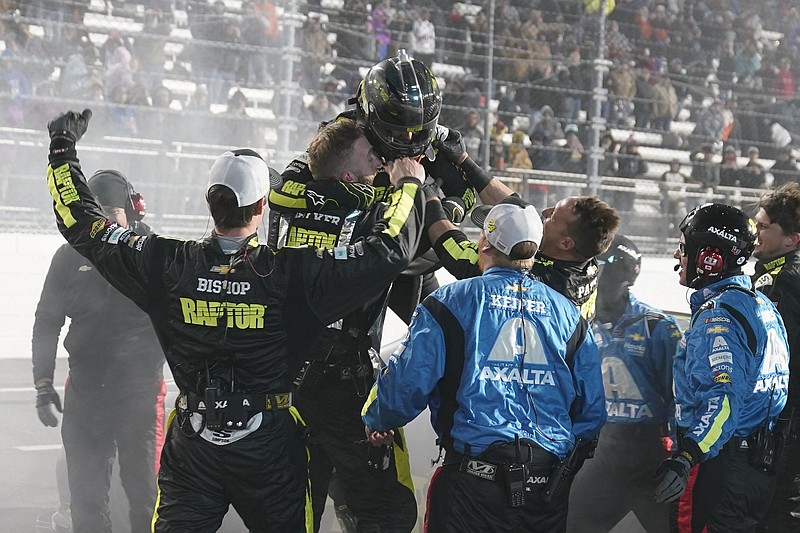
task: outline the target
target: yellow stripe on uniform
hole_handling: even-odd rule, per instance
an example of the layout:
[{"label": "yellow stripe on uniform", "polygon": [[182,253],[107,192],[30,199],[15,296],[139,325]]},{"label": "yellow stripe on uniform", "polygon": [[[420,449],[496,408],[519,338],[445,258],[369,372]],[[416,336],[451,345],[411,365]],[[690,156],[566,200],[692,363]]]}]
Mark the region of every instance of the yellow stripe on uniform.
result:
[{"label": "yellow stripe on uniform", "polygon": [[402,448],[396,445],[392,447],[395,460],[395,465],[398,481],[404,486],[409,489],[412,495],[414,494],[414,487],[411,472],[410,462],[408,448],[408,442],[405,438],[403,428],[397,428],[396,432],[400,435],[400,439],[402,443]]},{"label": "yellow stripe on uniform", "polygon": [[457,260],[462,259],[468,260],[472,264],[476,264],[478,259],[477,244],[469,241],[465,241],[458,243],[451,237],[446,240],[443,244],[444,248],[450,256]]},{"label": "yellow stripe on uniform", "polygon": [[52,166],[48,165],[47,178],[48,187],[55,204],[55,209],[63,224],[68,228],[77,223],[70,210],[68,204],[78,199],[77,192],[72,181],[69,163],[65,163],[54,170]]},{"label": "yellow stripe on uniform", "polygon": [[698,443],[699,448],[704,454],[708,452],[713,445],[719,438],[722,431],[722,427],[730,416],[730,409],[728,397],[725,394],[720,411],[715,417],[710,429],[709,430],[703,440]]},{"label": "yellow stripe on uniform", "polygon": [[365,402],[362,408],[361,416],[365,416],[367,412],[368,407],[377,400],[377,390],[378,385],[377,380],[373,385]]},{"label": "yellow stripe on uniform", "polygon": [[392,237],[397,237],[408,219],[414,204],[414,198],[419,188],[418,184],[412,183],[404,183],[401,189],[395,191],[392,195],[392,202],[386,214],[388,221],[387,228],[383,231]]},{"label": "yellow stripe on uniform", "polygon": [[[307,479],[305,495],[304,512],[304,525],[306,533],[314,533],[314,521],[310,475],[308,473],[308,467],[306,465],[307,475]],[[291,406],[289,411],[297,425],[305,428],[306,425],[301,415],[295,406]],[[310,460],[310,452],[307,446],[305,448],[307,465]]]},{"label": "yellow stripe on uniform", "polygon": [[[299,196],[285,193],[282,188],[281,190],[271,190],[269,193],[268,199],[271,204],[293,210],[307,210],[307,204],[305,196],[305,185],[301,185],[303,189],[297,189],[293,192],[299,192]],[[293,185],[296,182],[292,182]]]},{"label": "yellow stripe on uniform", "polygon": [[[153,515],[151,523],[151,531],[155,531],[155,525],[158,518],[158,510],[160,505],[161,489],[157,479],[157,495],[155,503]],[[165,432],[166,435],[168,435],[171,428],[171,425],[177,413],[177,409],[173,409],[170,413],[168,417]]]}]

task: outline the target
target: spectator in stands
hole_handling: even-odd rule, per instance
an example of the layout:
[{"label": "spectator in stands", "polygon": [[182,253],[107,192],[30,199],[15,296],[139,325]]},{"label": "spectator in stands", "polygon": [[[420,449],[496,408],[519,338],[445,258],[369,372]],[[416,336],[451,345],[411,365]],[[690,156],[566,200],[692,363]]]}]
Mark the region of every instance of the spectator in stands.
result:
[{"label": "spectator in stands", "polygon": [[388,57],[389,51],[389,45],[391,41],[391,34],[389,28],[391,21],[390,0],[376,0],[371,11],[371,33],[373,34],[376,46],[376,57],[377,61],[381,61]]},{"label": "spectator in stands", "polygon": [[619,147],[610,132],[606,132],[601,136],[600,145],[603,151],[603,158],[598,165],[598,174],[601,176],[616,176],[619,167],[617,158]]},{"label": "spectator in stands", "polygon": [[726,120],[724,112],[724,102],[720,99],[715,99],[713,103],[705,109],[700,115],[695,126],[694,135],[701,137],[705,141],[715,142],[721,140],[723,131],[726,126]]},{"label": "spectator in stands", "polygon": [[480,116],[476,110],[469,110],[466,115],[464,123],[456,128],[462,134],[468,154],[479,166],[483,166],[483,155],[482,144],[484,140],[484,131],[480,123]]},{"label": "spectator in stands", "polygon": [[653,104],[653,116],[652,125],[653,129],[669,132],[671,128],[672,120],[676,117],[679,110],[679,104],[677,95],[670,79],[655,72],[652,76],[654,83],[652,88],[654,101]]},{"label": "spectator in stands", "polygon": [[645,68],[639,70],[635,80],[636,88],[636,97],[634,106],[635,124],[636,128],[649,128],[651,123],[654,93],[653,95],[653,85],[651,82],[651,71]]},{"label": "spectator in stands", "polygon": [[506,149],[504,137],[509,131],[504,122],[497,120],[490,130],[490,142],[491,146],[490,155],[490,167],[496,170],[501,171],[505,169],[506,153]]},{"label": "spectator in stands", "polygon": [[622,190],[614,191],[614,201],[612,204],[619,212],[632,212],[635,198],[635,181],[648,172],[648,165],[639,152],[639,146],[637,141],[631,138],[624,145],[620,150],[618,157],[618,167],[617,176],[624,178],[628,178],[628,182],[618,184],[630,190]]},{"label": "spectator in stands", "polygon": [[780,58],[779,67],[773,67],[775,74],[774,82],[772,87],[776,98],[780,100],[792,100],[795,96],[795,77],[791,67],[791,59],[787,56]]},{"label": "spectator in stands", "polygon": [[309,15],[303,35],[303,43],[304,51],[310,55],[303,60],[304,69],[303,78],[303,87],[309,90],[318,90],[320,86],[320,81],[323,66],[332,59],[332,49],[330,44],[327,39],[327,33],[323,28],[319,14],[313,13]]},{"label": "spectator in stands", "polygon": [[690,178],[681,172],[680,163],[679,159],[673,159],[670,163],[669,169],[661,175],[659,185],[661,193],[661,208],[662,214],[668,216],[669,223],[664,229],[664,235],[674,235],[674,230],[682,220],[686,214],[685,203],[686,188],[685,184]]},{"label": "spectator in stands", "polygon": [[227,17],[218,20],[219,27],[215,29],[214,37],[218,44],[211,49],[211,67],[210,78],[208,82],[209,96],[212,103],[225,103],[231,87],[236,81],[236,77],[242,61],[241,43],[241,26],[237,19]]},{"label": "spectator in stands", "polygon": [[625,58],[629,57],[632,51],[631,45],[626,35],[620,32],[618,22],[612,19],[609,24],[606,36],[606,58],[613,60],[622,60],[624,64]]},{"label": "spectator in stands", "polygon": [[749,88],[760,88],[760,80],[757,75],[761,67],[762,58],[758,50],[754,41],[748,40],[740,50],[735,54],[736,72],[738,79],[737,83]]},{"label": "spectator in stands", "polygon": [[731,144],[725,147],[722,160],[720,164],[720,186],[734,187],[741,185],[741,176],[742,170],[738,163],[736,150]]},{"label": "spectator in stands", "polygon": [[324,94],[320,93],[315,95],[306,109],[306,113],[299,117],[318,123],[329,120],[336,115],[331,108],[328,97]]},{"label": "spectator in stands", "polygon": [[430,20],[431,14],[429,9],[424,8],[419,11],[419,17],[413,22],[411,31],[409,37],[411,53],[414,58],[421,61],[425,65],[430,67],[433,63],[436,52],[436,34],[434,26]]},{"label": "spectator in stands", "polygon": [[133,109],[129,104],[129,89],[125,85],[121,84],[111,90],[109,99],[111,103],[109,107],[109,123],[111,130],[115,135],[124,136],[136,136],[138,132],[138,121]]},{"label": "spectator in stands", "polygon": [[249,86],[262,86],[272,81],[270,74],[270,64],[274,64],[277,58],[274,52],[270,49],[279,45],[279,28],[275,5],[271,2],[266,0],[257,0],[250,2],[243,2],[242,7],[244,14],[242,29],[242,40],[244,44],[260,47],[258,49],[245,52],[243,66],[245,70],[244,78]]},{"label": "spectator in stands", "polygon": [[218,116],[222,123],[220,134],[219,144],[225,144],[237,146],[252,146],[260,150],[263,141],[259,142],[257,135],[259,128],[258,123],[254,120],[248,118],[247,109],[247,99],[244,93],[240,90],[236,90],[228,100],[226,111]]},{"label": "spectator in stands", "polygon": [[107,66],[110,66],[118,61],[118,57],[115,52],[120,47],[125,48],[133,57],[133,46],[130,38],[123,36],[119,31],[113,30],[109,32],[109,33],[105,41],[100,47],[100,53],[103,64]]},{"label": "spectator in stands", "polygon": [[773,176],[772,188],[777,189],[789,181],[800,182],[800,170],[797,165],[790,146],[784,146],[778,152],[775,162],[769,171]]},{"label": "spectator in stands", "polygon": [[564,129],[566,143],[563,149],[558,152],[557,160],[558,170],[563,172],[580,173],[585,173],[586,169],[585,154],[584,147],[581,142],[578,135],[578,126],[573,123],[567,125]]},{"label": "spectator in stands", "polygon": [[631,113],[632,103],[636,95],[637,84],[636,77],[631,65],[625,60],[614,62],[610,71],[608,81],[610,115],[609,119],[612,124],[622,125],[627,127],[627,120]]},{"label": "spectator in stands", "polygon": [[[711,144],[705,144],[700,147],[699,158],[697,153],[694,153],[692,158],[693,164],[690,178],[701,185],[707,195],[713,194],[720,183],[720,177],[719,168],[714,159],[714,151]],[[695,205],[687,205],[687,211],[703,201],[696,201]]]},{"label": "spectator in stands", "polygon": [[170,35],[172,28],[171,23],[165,19],[164,13],[158,10],[149,9],[145,11],[142,32],[135,38],[135,51],[140,63],[141,70],[149,77],[148,86],[155,87],[162,81],[166,59],[165,49],[166,37]]},{"label": "spectator in stands", "polygon": [[131,53],[125,46],[117,46],[113,50],[111,59],[103,76],[107,95],[113,95],[118,87],[122,87],[128,90],[134,85],[134,71],[133,58]]},{"label": "spectator in stands", "polygon": [[538,120],[533,124],[529,134],[530,137],[537,133],[541,135],[544,144],[549,144],[555,140],[565,138],[564,132],[558,119],[555,118],[553,110],[549,105],[543,105]]},{"label": "spectator in stands", "polygon": [[748,162],[742,169],[740,180],[740,185],[746,188],[759,189],[764,187],[766,175],[766,169],[759,160],[759,149],[752,145],[748,150]]},{"label": "spectator in stands", "polygon": [[103,83],[101,78],[97,77],[94,77],[90,79],[87,89],[86,88],[84,99],[91,101],[98,102],[102,102],[104,99],[104,88]]},{"label": "spectator in stands", "polygon": [[508,155],[507,168],[512,169],[523,169],[532,170],[534,166],[524,143],[526,135],[523,131],[517,130],[512,135],[512,140],[511,144],[508,148]]}]

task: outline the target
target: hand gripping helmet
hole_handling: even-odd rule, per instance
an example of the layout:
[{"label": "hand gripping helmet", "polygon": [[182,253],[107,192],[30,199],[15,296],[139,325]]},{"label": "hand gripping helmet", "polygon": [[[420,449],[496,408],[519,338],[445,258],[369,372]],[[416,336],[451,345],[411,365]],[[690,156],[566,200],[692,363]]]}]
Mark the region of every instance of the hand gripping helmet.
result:
[{"label": "hand gripping helmet", "polygon": [[738,208],[722,204],[703,204],[692,210],[681,223],[680,228],[686,240],[684,252],[687,257],[686,281],[688,286],[694,288],[701,288],[721,279],[739,273],[753,252],[757,236],[757,232],[754,220]]},{"label": "hand gripping helmet", "polygon": [[417,157],[424,153],[431,141],[436,129],[441,108],[442,99],[437,80],[424,64],[408,56],[404,50],[400,50],[396,56],[382,61],[371,68],[361,83],[356,98],[360,117],[365,125],[367,138],[380,156],[387,160],[403,157]]}]

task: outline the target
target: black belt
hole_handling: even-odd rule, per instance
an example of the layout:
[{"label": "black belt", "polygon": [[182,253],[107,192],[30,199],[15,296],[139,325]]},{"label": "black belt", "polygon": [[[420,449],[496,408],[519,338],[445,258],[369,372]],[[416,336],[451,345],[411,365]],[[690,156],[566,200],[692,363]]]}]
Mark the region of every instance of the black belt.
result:
[{"label": "black belt", "polygon": [[[214,409],[224,409],[229,405],[234,403],[248,411],[253,412],[267,411],[289,409],[293,403],[292,393],[282,393],[240,394],[235,393],[227,394],[214,399],[216,403]],[[201,412],[207,410],[205,396],[190,393],[179,396],[177,404],[179,408],[194,412]]]}]

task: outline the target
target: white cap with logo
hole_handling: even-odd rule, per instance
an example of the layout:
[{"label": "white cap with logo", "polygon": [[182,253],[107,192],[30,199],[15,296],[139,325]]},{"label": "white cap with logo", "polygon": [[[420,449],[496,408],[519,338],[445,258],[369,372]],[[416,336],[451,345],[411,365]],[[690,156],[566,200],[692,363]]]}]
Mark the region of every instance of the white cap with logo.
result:
[{"label": "white cap with logo", "polygon": [[515,245],[524,242],[532,242],[539,246],[543,235],[543,223],[539,214],[535,207],[527,204],[518,198],[510,197],[493,206],[483,205],[474,209],[471,215],[472,222],[482,228],[488,241],[494,248],[514,259],[526,259],[530,257],[516,257],[511,253]]},{"label": "white cap with logo", "polygon": [[280,175],[268,166],[264,160],[253,150],[245,149],[225,152],[215,161],[210,170],[207,190],[214,185],[222,185],[227,187],[235,194],[239,208],[253,204],[265,197],[271,187],[279,185]]}]

